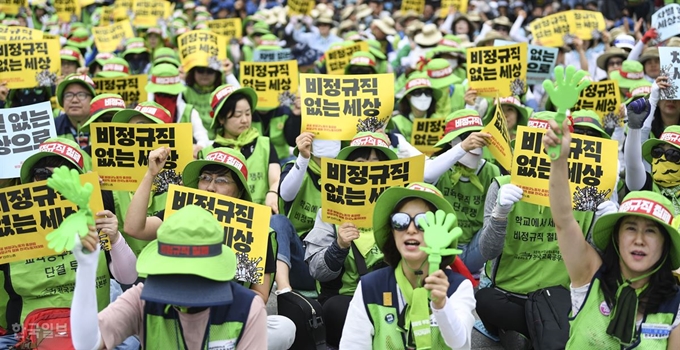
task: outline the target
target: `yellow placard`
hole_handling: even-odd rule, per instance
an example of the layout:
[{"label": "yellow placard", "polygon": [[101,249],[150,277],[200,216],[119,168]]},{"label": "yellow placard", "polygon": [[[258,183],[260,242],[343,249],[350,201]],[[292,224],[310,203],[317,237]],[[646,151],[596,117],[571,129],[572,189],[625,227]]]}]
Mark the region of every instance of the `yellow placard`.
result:
[{"label": "yellow placard", "polygon": [[606,27],[605,21],[602,13],[593,11],[579,10],[570,10],[572,11],[561,12],[532,21],[530,25],[534,38],[541,46],[550,47],[560,47],[564,45],[564,37],[568,34],[584,40],[592,39],[592,35],[593,31],[604,31]]},{"label": "yellow placard", "polygon": [[349,46],[345,46],[327,51],[325,55],[327,74],[332,75],[345,75],[345,67],[350,61],[352,56],[355,52],[362,51],[366,52],[369,50],[368,43],[364,41],[362,41]]},{"label": "yellow placard", "polygon": [[235,279],[240,281],[259,284],[264,284],[264,269],[266,264],[267,250],[270,238],[269,224],[272,211],[269,207],[218,194],[170,184],[168,192],[165,210],[165,218],[187,205],[198,205],[212,213],[224,228],[225,244],[231,248],[237,257],[237,269]]},{"label": "yellow placard", "polygon": [[458,13],[465,14],[467,13],[468,1],[464,0],[442,0],[441,10],[440,13],[440,17],[443,18],[447,17],[449,13],[449,7],[453,6]]},{"label": "yellow placard", "polygon": [[339,160],[328,158],[321,158],[321,178],[322,218],[324,222],[335,224],[341,224],[345,222],[351,222],[359,228],[373,228],[373,211],[376,200],[383,191],[391,187],[400,187],[411,182],[423,182],[424,172],[425,155],[420,155],[415,157],[390,161],[377,162],[355,162]]},{"label": "yellow placard", "polygon": [[432,119],[418,118],[413,119],[413,126],[410,143],[421,152],[429,156],[442,148],[435,147],[435,144],[441,140],[444,135],[445,129],[445,118],[436,118]]},{"label": "yellow placard", "polygon": [[[65,218],[78,210],[77,206],[64,198],[57,192],[46,185],[46,180],[17,186],[0,189],[0,251],[0,264],[38,258],[55,255],[55,251],[47,247],[46,235],[58,228]],[[97,173],[89,173],[80,176],[81,184],[90,183],[93,189],[89,204],[94,213],[102,211],[103,205]]]},{"label": "yellow placard", "polygon": [[297,15],[309,15],[314,7],[316,2],[312,0],[291,0],[287,2],[288,6],[288,13],[290,16]]},{"label": "yellow placard", "polygon": [[81,8],[79,0],[53,0],[53,6],[60,21],[67,23],[71,22],[74,15],[78,20],[81,15]]},{"label": "yellow placard", "polygon": [[[574,210],[589,211],[594,211],[600,203],[611,197],[612,191],[614,191],[618,177],[618,142],[611,140],[572,133],[571,151],[568,160],[571,197]],[[550,159],[544,151],[542,139],[546,129],[519,126],[514,151],[514,159],[511,172],[511,182],[523,189],[522,201],[543,206],[549,206],[549,191]]]},{"label": "yellow placard", "polygon": [[161,147],[168,147],[172,150],[163,170],[156,179],[155,187],[164,187],[169,184],[160,182],[178,183],[185,167],[193,158],[193,145],[192,126],[188,123],[156,124],[98,123],[92,123],[90,127],[91,133],[92,161],[93,171],[98,172],[103,182],[101,188],[107,190],[135,191],[148,169],[148,157],[151,151]]},{"label": "yellow placard", "polygon": [[141,102],[147,101],[147,93],[145,89],[147,84],[148,76],[143,74],[138,75],[131,75],[126,77],[104,78],[93,78],[93,82],[95,83],[95,90],[97,94],[106,93],[113,93],[121,95],[121,96],[126,103],[127,108],[134,108]]},{"label": "yellow placard", "polygon": [[497,96],[503,97],[518,96],[522,95],[526,90],[527,58],[527,43],[521,43],[512,45],[491,47],[469,48],[467,51],[467,66],[469,89],[477,91],[478,96],[495,98]]},{"label": "yellow placard", "polygon": [[130,21],[126,20],[112,24],[108,24],[105,26],[93,27],[92,32],[98,52],[112,53],[116,51],[117,47],[121,44],[122,40],[126,40],[135,37]]},{"label": "yellow placard", "polygon": [[409,10],[414,11],[417,13],[423,13],[425,5],[425,0],[403,0],[401,4],[401,12],[404,13]]},{"label": "yellow placard", "polygon": [[227,38],[227,42],[231,41],[232,38],[238,39],[242,39],[242,20],[239,18],[229,18],[227,19],[220,19],[208,21],[207,23],[210,30],[217,34],[221,35]]},{"label": "yellow placard", "polygon": [[169,17],[170,13],[169,14],[171,4],[169,2],[160,0],[135,0],[133,6],[133,12],[134,16],[133,23],[134,27],[151,27],[159,25],[158,23],[159,19],[163,19]]},{"label": "yellow placard", "polygon": [[79,2],[80,6],[82,7],[80,8],[89,6],[95,3],[97,1],[95,0],[79,0]]},{"label": "yellow placard", "polygon": [[301,130],[314,133],[316,138],[331,140],[351,140],[356,133],[363,131],[375,131],[384,127],[388,122],[394,108],[394,76],[390,74],[350,75],[339,77],[317,74],[301,74],[300,90],[302,105],[302,123]]},{"label": "yellow placard", "polygon": [[0,0],[0,12],[13,16],[17,15],[22,7],[28,7],[28,0]]},{"label": "yellow placard", "polygon": [[132,12],[134,1],[132,0],[116,0],[113,5],[114,8],[113,13],[114,21],[119,21],[129,19]]},{"label": "yellow placard", "polygon": [[574,19],[569,22],[570,34],[584,40],[588,40],[593,38],[593,32],[596,31],[603,32],[606,28],[605,18],[601,12],[582,10],[573,10],[571,12]]},{"label": "yellow placard", "polygon": [[280,101],[293,101],[298,88],[298,66],[295,60],[280,62],[240,62],[240,82],[242,86],[247,86],[253,88],[257,93],[258,97],[258,101],[257,105],[258,109],[278,108],[282,103]]},{"label": "yellow placard", "polygon": [[495,103],[496,105],[495,112],[488,124],[483,128],[481,132],[491,134],[491,138],[487,146],[490,152],[502,167],[507,170],[511,169],[512,159],[512,149],[510,145],[510,135],[508,130],[506,117],[504,116],[502,108],[500,105],[500,99],[496,98]]},{"label": "yellow placard", "polygon": [[5,41],[10,41],[14,42],[36,40],[40,40],[44,38],[44,33],[41,31],[24,27],[19,27],[15,26],[9,27],[4,25],[0,25],[0,42]]},{"label": "yellow placard", "polygon": [[571,111],[586,110],[591,110],[597,113],[600,118],[599,124],[603,126],[606,124],[623,125],[624,118],[620,117],[619,107],[622,102],[617,80],[608,80],[607,81],[593,82],[585,89],[581,91],[579,99]]},{"label": "yellow placard", "polygon": [[31,88],[39,86],[50,86],[55,84],[61,68],[60,45],[58,40],[34,40],[32,41],[6,42],[0,43],[0,81],[6,81],[8,89]]},{"label": "yellow placard", "polygon": [[101,9],[101,17],[100,21],[99,26],[104,27],[110,25],[110,23],[114,21],[114,6],[102,6]]},{"label": "yellow placard", "polygon": [[178,51],[182,65],[183,65],[185,72],[189,72],[193,68],[198,66],[209,67],[215,70],[221,70],[222,62],[226,59],[227,43],[226,37],[206,30],[193,30],[179,36],[177,40],[178,44]]}]

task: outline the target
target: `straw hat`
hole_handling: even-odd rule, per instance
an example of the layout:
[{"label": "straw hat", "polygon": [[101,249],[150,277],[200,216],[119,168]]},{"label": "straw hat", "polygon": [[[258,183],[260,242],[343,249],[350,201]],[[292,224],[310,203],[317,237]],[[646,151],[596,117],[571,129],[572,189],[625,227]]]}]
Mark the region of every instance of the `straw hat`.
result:
[{"label": "straw hat", "polygon": [[421,21],[419,20],[415,20],[410,24],[406,27],[405,31],[407,36],[411,36],[422,29],[423,28],[425,24]]},{"label": "straw hat", "polygon": [[676,37],[671,37],[666,44],[667,47],[680,47],[680,38]]},{"label": "straw hat", "polygon": [[487,32],[485,36],[478,41],[476,45],[478,46],[482,46],[488,42],[490,41],[501,40],[506,40],[507,38],[495,30],[490,30],[492,31]]},{"label": "straw hat", "polygon": [[428,47],[433,46],[440,42],[443,37],[442,33],[438,30],[437,25],[430,23],[432,24],[427,24],[423,27],[421,32],[415,36],[415,43],[422,47]]},{"label": "straw hat", "polygon": [[367,17],[372,13],[372,9],[366,4],[362,4],[356,7],[356,16],[357,20],[360,20]]},{"label": "straw hat", "polygon": [[648,47],[643,50],[642,54],[638,60],[639,62],[643,64],[648,60],[654,58],[659,58],[659,51],[658,47]]},{"label": "straw hat", "polygon": [[[421,17],[420,16],[416,11],[412,10],[408,10],[399,18],[399,22],[401,23],[405,23],[408,19],[418,19]],[[437,18],[439,17],[434,17]]]},{"label": "straw hat", "polygon": [[392,25],[388,24],[388,20],[393,22],[394,21],[390,18],[384,18],[380,19],[376,19],[371,22],[373,24],[384,33],[387,35],[392,35],[396,34],[396,30],[394,28],[392,23]]},{"label": "straw hat", "polygon": [[466,16],[469,21],[474,22],[480,22],[483,20],[477,11],[473,11],[468,13],[467,14]]},{"label": "straw hat", "polygon": [[332,18],[332,16],[328,16],[328,15],[324,13],[317,18],[315,22],[317,25],[320,24],[327,24],[332,26],[334,22]]},{"label": "straw hat", "polygon": [[472,42],[470,42],[468,35],[464,34],[457,34],[459,35],[455,35],[460,39],[460,46],[465,49],[473,47],[476,45]]},{"label": "straw hat", "polygon": [[347,5],[341,12],[341,20],[343,20],[343,21],[349,18],[351,15],[355,13],[355,11],[356,7],[353,5]]},{"label": "straw hat", "polygon": [[493,20],[493,25],[496,26],[501,26],[512,27],[512,22],[505,16],[501,16],[496,18]]},{"label": "straw hat", "polygon": [[615,47],[611,47],[598,57],[596,63],[599,68],[605,71],[607,71],[606,63],[609,58],[616,57],[621,57],[624,61],[628,56],[628,52],[620,48]]},{"label": "straw hat", "polygon": [[352,20],[346,19],[348,20],[343,20],[339,25],[337,29],[338,29],[338,32],[341,32],[348,29],[352,29],[354,27],[354,23]]}]

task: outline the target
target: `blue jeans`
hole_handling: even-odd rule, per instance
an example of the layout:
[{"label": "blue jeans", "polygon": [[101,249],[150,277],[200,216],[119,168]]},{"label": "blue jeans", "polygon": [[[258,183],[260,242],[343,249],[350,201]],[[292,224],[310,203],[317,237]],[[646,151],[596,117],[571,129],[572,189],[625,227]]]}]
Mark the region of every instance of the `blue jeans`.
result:
[{"label": "blue jeans", "polygon": [[18,341],[18,334],[11,334],[4,336],[0,337],[0,350],[5,350],[9,349],[10,346],[15,346]]},{"label": "blue jeans", "polygon": [[304,260],[304,254],[305,250],[302,241],[298,236],[295,229],[289,219],[283,215],[271,215],[270,226],[277,234],[278,252],[277,259],[288,265],[290,269],[289,276],[291,287],[298,290],[315,290],[316,287],[315,280],[310,276],[308,267]]},{"label": "blue jeans", "polygon": [[[115,350],[136,350],[140,349],[141,344],[137,337],[133,336],[127,338],[124,342],[116,346]],[[118,282],[111,278],[110,283],[110,300],[112,304],[119,296],[123,294],[122,288]]]},{"label": "blue jeans", "polygon": [[481,234],[478,232],[468,244],[464,245],[460,245],[457,247],[464,252],[460,255],[460,258],[464,263],[470,272],[470,273],[474,275],[478,275],[480,271],[483,267],[487,260],[482,256],[479,246],[479,241]]}]

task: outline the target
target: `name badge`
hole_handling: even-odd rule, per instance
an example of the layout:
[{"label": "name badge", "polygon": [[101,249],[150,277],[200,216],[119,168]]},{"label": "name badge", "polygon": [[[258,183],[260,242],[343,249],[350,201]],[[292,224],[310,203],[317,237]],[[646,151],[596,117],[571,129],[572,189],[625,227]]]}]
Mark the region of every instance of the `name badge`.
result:
[{"label": "name badge", "polygon": [[663,324],[655,324],[643,323],[641,326],[641,334],[642,338],[647,339],[664,339],[668,338],[671,332],[671,325]]}]

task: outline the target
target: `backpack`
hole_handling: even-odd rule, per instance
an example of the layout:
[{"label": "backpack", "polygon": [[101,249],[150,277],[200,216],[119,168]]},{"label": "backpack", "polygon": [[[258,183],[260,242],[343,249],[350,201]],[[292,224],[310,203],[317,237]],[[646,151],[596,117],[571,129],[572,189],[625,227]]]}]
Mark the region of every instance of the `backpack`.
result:
[{"label": "backpack", "polygon": [[27,315],[24,321],[20,341],[13,347],[18,350],[28,349],[49,350],[75,350],[72,344],[70,324],[70,308],[42,308],[33,311]]},{"label": "backpack", "polygon": [[569,338],[569,313],[571,309],[571,298],[570,291],[562,286],[554,286],[541,289],[528,294],[528,298],[525,307],[525,312],[530,338],[534,349],[551,350],[557,350],[564,349]]}]

